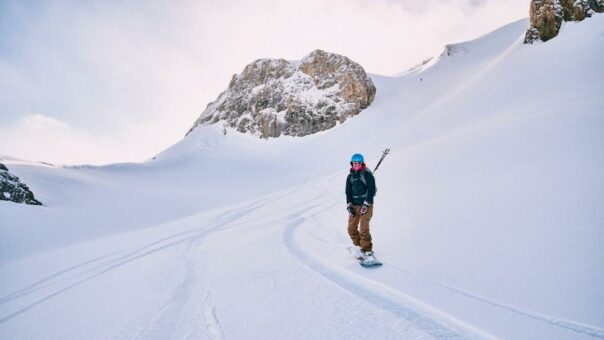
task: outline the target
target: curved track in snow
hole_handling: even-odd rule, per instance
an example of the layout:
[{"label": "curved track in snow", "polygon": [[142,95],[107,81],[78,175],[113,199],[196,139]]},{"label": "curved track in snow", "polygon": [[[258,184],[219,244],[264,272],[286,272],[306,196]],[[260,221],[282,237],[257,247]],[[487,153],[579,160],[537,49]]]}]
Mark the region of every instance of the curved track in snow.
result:
[{"label": "curved track in snow", "polygon": [[[318,337],[349,337],[359,333],[394,339],[402,337],[449,339],[494,338],[487,329],[476,326],[476,321],[439,305],[427,295],[416,294],[418,285],[439,298],[455,299],[484,313],[495,313],[499,316],[538,323],[545,328],[562,328],[571,336],[604,338],[603,330],[570,321],[558,319],[494,301],[431,279],[422,277],[405,270],[383,258],[384,266],[376,269],[362,269],[347,251],[348,241],[344,228],[344,215],[339,212],[343,195],[330,183],[337,179],[338,175],[321,179],[224,210],[192,217],[162,226],[159,234],[155,228],[130,234],[118,235],[117,239],[142,239],[135,246],[113,247],[110,239],[105,252],[70,264],[0,297],[0,335],[12,337],[17,326],[40,321],[39,313],[69,304],[84,291],[100,290],[103,296],[109,296],[110,302],[100,302],[119,308],[120,300],[129,300],[132,289],[111,292],[110,287],[139,284],[138,279],[151,288],[134,303],[134,315],[105,334],[113,338],[126,339],[193,338],[210,339],[239,338],[245,334],[269,338],[294,337],[309,323],[331,325],[332,331],[319,326],[312,335]],[[86,294],[81,310],[95,310],[95,299]],[[351,323],[347,320],[362,317],[369,314],[372,324]],[[256,315],[249,324],[240,325],[238,316]],[[250,260],[248,265],[242,265],[249,253],[260,258]],[[276,326],[289,322],[287,332]],[[331,306],[344,306],[336,312],[330,310]],[[49,339],[61,337],[50,332]],[[304,313],[317,313],[319,319]],[[329,224],[337,217],[337,226]],[[284,311],[292,315],[293,322]]]},{"label": "curved track in snow", "polygon": [[[334,199],[330,198],[321,200],[321,194],[311,200],[315,205],[305,206],[300,210],[291,214],[288,218],[289,222],[286,226],[283,233],[283,240],[291,254],[299,261],[330,281],[334,284],[350,292],[361,299],[400,318],[404,319],[431,336],[438,339],[459,339],[490,338],[491,336],[472,327],[441,313],[413,298],[358,273],[340,268],[335,268],[322,261],[315,259],[303,250],[302,242],[296,239],[296,235],[304,224],[321,213],[341,205],[341,202],[334,203]],[[334,240],[329,240],[313,235],[311,236],[321,242],[330,242],[335,244]],[[342,244],[337,244],[342,251],[346,251],[347,247]],[[356,265],[356,261],[350,256],[351,261]],[[370,271],[377,269],[360,269]]]},{"label": "curved track in snow", "polygon": [[[499,313],[513,314],[512,318],[530,319],[544,326],[564,329],[569,336],[576,337],[604,338],[604,330],[599,328],[573,321],[550,316],[492,300],[429,278],[422,277],[385,261],[383,267],[371,269],[361,269],[327,261],[316,256],[312,256],[312,252],[306,251],[308,244],[321,243],[321,247],[341,248],[342,254],[349,247],[347,238],[343,241],[332,234],[329,238],[321,234],[330,227],[322,223],[320,215],[340,204],[331,199],[326,199],[319,205],[315,204],[290,216],[283,238],[291,253],[301,262],[329,280],[363,299],[413,323],[423,330],[437,338],[489,338],[494,336],[454,318],[453,316],[434,309],[424,302],[406,294],[388,282],[380,282],[379,277],[373,278],[372,271],[379,271],[386,276],[391,277],[402,276],[404,280],[417,281],[423,286],[432,286],[432,291],[439,290],[473,304],[479,305],[481,309],[491,313],[495,310]],[[316,202],[321,199],[317,197],[312,200]],[[343,219],[341,228],[345,228]],[[350,259],[351,264],[357,262]]]}]

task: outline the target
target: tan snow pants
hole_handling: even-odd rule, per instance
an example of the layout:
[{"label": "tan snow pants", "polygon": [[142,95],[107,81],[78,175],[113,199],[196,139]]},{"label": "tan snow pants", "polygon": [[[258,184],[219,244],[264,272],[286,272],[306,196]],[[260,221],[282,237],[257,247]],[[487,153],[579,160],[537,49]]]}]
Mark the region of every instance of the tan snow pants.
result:
[{"label": "tan snow pants", "polygon": [[[349,215],[348,224],[348,232],[351,239],[354,245],[361,247],[362,251],[372,251],[372,240],[369,226],[370,220],[372,216],[373,210],[373,205],[367,208],[367,213],[362,216],[360,212],[361,206],[353,206],[355,212],[354,216]],[[359,228],[359,223],[360,225],[360,231]]]}]

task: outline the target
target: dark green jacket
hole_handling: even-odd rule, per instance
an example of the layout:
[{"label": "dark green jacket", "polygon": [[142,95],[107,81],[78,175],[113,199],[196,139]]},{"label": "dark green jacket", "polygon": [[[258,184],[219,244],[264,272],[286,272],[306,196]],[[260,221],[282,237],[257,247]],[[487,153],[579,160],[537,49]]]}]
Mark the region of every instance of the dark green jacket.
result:
[{"label": "dark green jacket", "polygon": [[354,205],[362,205],[364,201],[366,201],[372,204],[376,191],[375,179],[372,173],[369,169],[365,168],[359,171],[354,171],[351,169],[346,181],[346,193],[347,203],[351,203]]}]

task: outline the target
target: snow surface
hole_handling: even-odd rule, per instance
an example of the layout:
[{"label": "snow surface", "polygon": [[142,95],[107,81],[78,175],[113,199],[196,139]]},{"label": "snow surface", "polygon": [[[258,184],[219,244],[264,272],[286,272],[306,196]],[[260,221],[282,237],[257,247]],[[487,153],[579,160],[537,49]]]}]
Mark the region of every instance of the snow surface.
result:
[{"label": "snow surface", "polygon": [[[372,76],[378,90],[375,102],[360,115],[335,128],[303,138],[287,137],[264,140],[211,126],[199,128],[177,144],[143,164],[117,164],[106,166],[44,166],[3,158],[3,162],[31,188],[45,206],[37,207],[0,202],[0,339],[442,339],[469,338],[546,339],[604,338],[604,187],[603,108],[604,14],[578,23],[567,23],[558,37],[543,44],[522,45],[527,20],[515,22],[474,41],[453,45],[461,53],[441,55],[428,65],[396,77]],[[393,149],[376,174],[378,190],[372,226],[376,254],[385,265],[372,269],[361,268],[348,251],[344,187],[349,155],[361,151],[373,166],[386,146]]]}]

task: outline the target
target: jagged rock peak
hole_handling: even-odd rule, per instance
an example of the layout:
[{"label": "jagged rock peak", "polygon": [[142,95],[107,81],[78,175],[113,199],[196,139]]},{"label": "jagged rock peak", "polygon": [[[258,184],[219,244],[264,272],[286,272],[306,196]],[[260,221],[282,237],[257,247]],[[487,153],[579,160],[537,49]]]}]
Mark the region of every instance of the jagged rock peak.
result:
[{"label": "jagged rock peak", "polygon": [[529,13],[530,21],[530,26],[525,35],[524,43],[532,43],[537,40],[546,41],[555,37],[558,33],[563,21],[581,21],[598,13],[604,12],[604,0],[531,0]]},{"label": "jagged rock peak", "polygon": [[292,62],[282,59],[259,59],[246,66],[242,72],[233,76],[227,89],[213,102],[209,103],[205,110],[197,120],[187,134],[199,126],[220,123],[225,127],[231,127],[241,132],[254,134],[262,138],[277,137],[281,135],[303,136],[329,129],[355,115],[370,105],[375,98],[376,88],[362,67],[357,63],[344,56],[319,50],[315,50],[298,62]]},{"label": "jagged rock peak", "polygon": [[8,169],[4,164],[0,163],[0,200],[10,201],[18,203],[23,203],[33,205],[41,205],[41,202],[35,199],[33,194],[28,187],[28,186],[21,182],[18,177],[10,173]]}]

